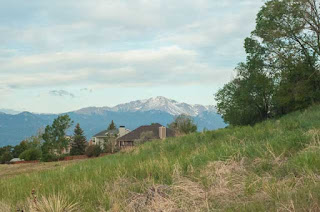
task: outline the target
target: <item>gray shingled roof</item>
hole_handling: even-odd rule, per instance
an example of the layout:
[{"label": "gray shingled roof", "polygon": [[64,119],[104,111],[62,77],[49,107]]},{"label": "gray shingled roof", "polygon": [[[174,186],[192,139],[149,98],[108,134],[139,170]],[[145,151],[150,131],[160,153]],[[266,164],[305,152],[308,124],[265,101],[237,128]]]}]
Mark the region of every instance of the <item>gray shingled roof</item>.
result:
[{"label": "gray shingled roof", "polygon": [[[123,136],[117,139],[119,141],[133,141],[141,138],[141,134],[144,132],[153,132],[154,138],[155,139],[160,139],[159,134],[159,127],[163,126],[162,125],[157,123],[150,125],[142,126]],[[165,136],[170,137],[174,137],[174,132],[170,129],[168,128],[166,129],[167,135]]]},{"label": "gray shingled roof", "polygon": [[112,134],[118,134],[119,132],[119,130],[117,129],[113,130],[106,130],[102,131],[92,137],[106,137],[107,135],[106,136],[107,133]]}]

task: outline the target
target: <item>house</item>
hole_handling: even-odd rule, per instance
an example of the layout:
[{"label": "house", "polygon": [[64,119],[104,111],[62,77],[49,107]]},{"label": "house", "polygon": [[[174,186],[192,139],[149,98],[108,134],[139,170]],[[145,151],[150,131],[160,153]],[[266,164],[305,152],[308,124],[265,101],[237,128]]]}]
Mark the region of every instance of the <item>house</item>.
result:
[{"label": "house", "polygon": [[72,143],[71,142],[73,141],[69,141],[68,145],[67,146],[67,147],[62,149],[61,154],[70,154],[71,149],[72,147]]},{"label": "house", "polygon": [[63,148],[61,154],[70,154],[71,149],[73,140],[73,136],[67,135],[64,137],[68,140],[68,144],[67,147]]},{"label": "house", "polygon": [[161,124],[156,123],[150,125],[142,126],[123,136],[118,138],[117,141],[117,145],[121,148],[133,146],[136,143],[134,142],[144,138],[142,138],[145,134],[149,134],[147,140],[160,139],[165,139],[168,137],[174,137],[175,135],[174,131],[161,125]]},{"label": "house", "polygon": [[118,138],[123,136],[131,132],[130,130],[125,128],[125,126],[120,126],[119,129],[110,130],[106,130],[102,131],[95,135],[93,137],[89,143],[89,145],[100,145],[101,148],[104,149],[104,145],[105,141],[106,140],[110,138]]}]

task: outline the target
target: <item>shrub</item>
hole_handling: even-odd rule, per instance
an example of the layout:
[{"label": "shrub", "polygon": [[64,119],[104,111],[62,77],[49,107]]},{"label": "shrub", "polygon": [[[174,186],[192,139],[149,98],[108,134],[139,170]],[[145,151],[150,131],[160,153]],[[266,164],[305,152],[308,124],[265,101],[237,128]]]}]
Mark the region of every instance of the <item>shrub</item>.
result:
[{"label": "shrub", "polygon": [[177,116],[173,122],[168,125],[168,129],[169,128],[173,130],[177,133],[182,134],[188,134],[193,133],[197,131],[197,126],[194,122],[194,120],[190,116],[182,114],[182,115]]},{"label": "shrub", "polygon": [[135,140],[135,144],[138,145],[144,144],[144,143],[153,139],[155,139],[154,133],[152,131],[148,131],[146,132],[142,132],[140,136],[140,139]]},{"label": "shrub", "polygon": [[48,154],[43,154],[41,160],[44,162],[49,162],[58,161],[59,157],[58,159],[58,156],[53,154],[47,153]]},{"label": "shrub", "polygon": [[91,145],[93,146],[89,146],[86,151],[86,155],[89,157],[98,157],[101,153],[102,151],[99,145]]},{"label": "shrub", "polygon": [[51,162],[64,160],[66,156],[70,156],[67,154],[58,155],[54,154],[46,153],[42,155],[41,160],[41,161],[46,162]]},{"label": "shrub", "polygon": [[26,160],[24,161],[28,161],[39,160],[41,158],[42,154],[41,150],[33,148],[26,150],[20,154],[19,158],[22,159]]},{"label": "shrub", "polygon": [[0,159],[0,163],[2,163],[2,164],[10,162],[11,159],[13,159],[13,157],[11,153],[7,151],[5,152],[4,152]]},{"label": "shrub", "polygon": [[47,197],[42,196],[38,199],[34,197],[34,199],[29,202],[29,211],[58,211],[56,212],[63,211],[74,212],[79,211],[79,205],[80,204],[76,203],[69,202],[65,195],[63,195],[57,194],[59,195],[54,195]]}]

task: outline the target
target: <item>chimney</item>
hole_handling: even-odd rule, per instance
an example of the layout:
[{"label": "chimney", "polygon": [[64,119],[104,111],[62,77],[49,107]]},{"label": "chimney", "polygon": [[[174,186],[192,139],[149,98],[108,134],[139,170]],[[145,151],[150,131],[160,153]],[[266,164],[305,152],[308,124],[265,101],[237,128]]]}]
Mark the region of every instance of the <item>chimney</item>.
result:
[{"label": "chimney", "polygon": [[119,137],[121,137],[127,134],[125,127],[126,126],[120,126],[119,129]]},{"label": "chimney", "polygon": [[162,126],[160,127],[159,128],[159,135],[160,139],[164,140],[165,138],[166,140],[166,127]]}]

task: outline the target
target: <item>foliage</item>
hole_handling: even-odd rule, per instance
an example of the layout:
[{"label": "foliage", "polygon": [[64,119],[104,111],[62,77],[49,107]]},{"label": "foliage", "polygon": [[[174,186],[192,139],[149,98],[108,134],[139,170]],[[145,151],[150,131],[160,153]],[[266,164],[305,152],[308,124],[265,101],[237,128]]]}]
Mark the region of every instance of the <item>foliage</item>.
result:
[{"label": "foliage", "polygon": [[23,160],[27,161],[40,160],[42,155],[42,153],[40,149],[32,148],[27,150],[26,150],[20,154],[19,158],[21,159],[25,159]]},{"label": "foliage", "polygon": [[151,140],[155,138],[154,133],[151,131],[145,131],[147,132],[142,132],[140,136],[140,139],[134,141],[136,145],[139,145]]},{"label": "foliage", "polygon": [[251,36],[245,40],[245,48],[247,55],[247,60],[236,68],[237,76],[216,93],[217,108],[219,113],[222,115],[226,122],[232,125],[252,125],[266,119],[283,115],[294,111],[303,109],[320,101],[320,73],[319,69],[320,49],[320,26],[318,22],[320,16],[319,11],[319,2],[314,0],[268,0],[257,15],[256,23],[256,27]]},{"label": "foliage", "polygon": [[115,130],[117,128],[113,120],[112,120],[110,124],[107,129],[108,130]]},{"label": "foliage", "polygon": [[177,116],[173,122],[169,124],[168,123],[168,128],[172,129],[173,130],[177,133],[186,134],[193,133],[197,131],[197,125],[196,125],[191,117],[187,115],[182,114],[182,115]]},{"label": "foliage", "polygon": [[42,137],[45,142],[44,142],[42,146],[42,150],[44,154],[52,154],[56,151],[58,152],[57,153],[61,154],[62,150],[68,146],[69,140],[66,136],[66,131],[72,124],[73,123],[68,115],[61,115],[52,122],[54,123],[50,126],[48,125],[45,129],[45,131]]},{"label": "foliage", "polygon": [[247,63],[242,63],[236,68],[237,72],[237,77],[217,92],[216,97],[218,111],[223,117],[226,122],[235,125],[247,125],[256,123],[266,119],[272,116],[270,109],[272,106],[272,97],[274,92],[273,83],[273,79],[269,77],[264,68],[265,52],[264,48],[255,40],[247,38],[245,42],[245,47],[248,55],[247,59]]},{"label": "foliage", "polygon": [[13,157],[12,153],[13,149],[13,147],[11,146],[7,146],[0,148],[0,163],[6,163],[12,159]]},{"label": "foliage", "polygon": [[71,147],[70,154],[73,155],[84,155],[86,146],[86,136],[85,138],[84,133],[80,126],[79,122],[74,129],[74,134],[73,139],[71,143]]},{"label": "foliage", "polygon": [[46,162],[50,162],[57,161],[59,160],[59,156],[54,154],[47,153],[43,153],[41,159],[41,161]]},{"label": "foliage", "polygon": [[89,146],[86,150],[85,154],[89,157],[98,157],[101,153],[102,151],[100,146],[98,145],[91,145],[93,146]]},{"label": "foliage", "polygon": [[59,161],[63,161],[68,154],[58,154],[60,155],[54,154],[50,154],[46,153],[48,154],[42,154],[41,161],[44,162],[50,162]]},{"label": "foliage", "polygon": [[28,146],[28,141],[21,141],[20,144],[15,146],[12,153],[14,158],[18,158],[22,152],[26,151],[28,149],[29,145]]},{"label": "foliage", "polygon": [[42,134],[41,129],[37,134],[37,135],[32,136],[29,138],[20,142],[20,144],[15,146],[12,151],[13,156],[14,158],[18,158],[22,152],[23,152],[29,149],[39,149],[41,148]]},{"label": "foliage", "polygon": [[117,143],[117,137],[115,136],[109,136],[106,138],[104,138],[104,142],[103,147],[104,147],[103,152],[108,153],[114,153],[118,151],[119,150],[116,145]]},{"label": "foliage", "polygon": [[4,152],[1,156],[0,161],[1,164],[2,162],[2,164],[10,162],[11,159],[13,159],[12,153],[8,151]]}]

